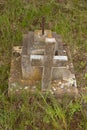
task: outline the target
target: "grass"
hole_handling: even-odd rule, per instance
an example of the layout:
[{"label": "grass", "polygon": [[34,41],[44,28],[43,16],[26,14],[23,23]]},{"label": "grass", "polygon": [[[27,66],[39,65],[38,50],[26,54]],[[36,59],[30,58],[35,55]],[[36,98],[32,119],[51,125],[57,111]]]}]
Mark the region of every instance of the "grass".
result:
[{"label": "grass", "polygon": [[[68,99],[69,98],[65,98],[61,100],[61,103],[57,103],[59,102],[53,96],[48,93],[46,95],[42,95],[38,90],[35,94],[30,94],[22,93],[21,97],[10,97],[10,99],[7,99],[2,93],[0,96],[0,105],[1,103],[0,110],[0,126],[1,130],[41,130],[71,130],[75,129],[82,130],[86,130],[87,126],[87,116],[85,114],[85,109],[83,109],[83,105],[81,105],[81,102],[82,100],[73,100],[75,101],[69,100],[67,104],[62,103],[65,99],[66,102]],[[86,96],[82,98],[85,103],[86,101],[87,103],[87,96]]]},{"label": "grass", "polygon": [[22,41],[22,34],[27,32],[30,30],[40,29],[41,16],[45,16],[46,20],[46,28],[56,32],[62,35],[64,42],[68,43],[70,47],[72,54],[77,79],[79,88],[86,87],[87,85],[87,48],[87,5],[86,0],[67,0],[63,1],[53,0],[41,0],[43,1],[37,0],[38,1],[33,0],[27,1],[29,0],[1,0],[0,3],[0,129],[3,130],[70,130],[74,129],[79,130],[87,130],[87,125],[86,121],[87,119],[85,110],[81,102],[87,102],[87,97],[82,96],[81,99],[75,101],[69,100],[71,101],[66,104],[67,98],[63,99],[63,103],[61,104],[57,102],[57,100],[52,97],[45,95],[41,95],[39,91],[34,95],[28,94],[30,95],[26,97],[24,93],[20,100],[20,98],[14,99],[8,99],[6,95],[8,87],[8,80],[10,68],[11,50],[12,46],[17,45],[21,45]]}]

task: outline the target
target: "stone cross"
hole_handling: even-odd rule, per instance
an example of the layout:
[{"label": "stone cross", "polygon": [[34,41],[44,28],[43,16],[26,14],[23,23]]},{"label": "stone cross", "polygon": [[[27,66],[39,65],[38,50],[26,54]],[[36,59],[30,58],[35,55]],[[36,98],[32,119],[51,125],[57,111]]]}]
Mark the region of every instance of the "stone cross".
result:
[{"label": "stone cross", "polygon": [[[45,39],[44,44],[44,48],[42,49],[36,49],[38,48],[34,49],[34,48],[32,49],[31,45],[33,42],[33,41],[29,39],[31,39],[35,40],[33,38],[33,34],[31,33],[29,34],[32,34],[27,37],[26,35],[25,39],[27,39],[25,43],[26,43],[26,45],[23,45],[27,48],[29,49],[25,49],[25,52],[23,52],[22,59],[22,70],[23,78],[28,78],[30,76],[32,69],[33,66],[37,67],[41,67],[43,68],[42,79],[42,90],[46,90],[49,89],[52,78],[53,68],[56,68],[64,65],[68,60],[67,56],[65,55],[55,55],[55,47],[57,43],[56,44],[56,39],[52,37],[48,38],[47,36]],[[38,54],[39,50],[40,52],[41,50],[45,53],[41,55],[42,54]],[[28,50],[27,53],[26,55],[26,50]],[[37,46],[39,46],[38,44]],[[27,47],[26,46],[27,44]]]},{"label": "stone cross", "polygon": [[52,39],[50,41],[49,38],[46,38],[45,44],[46,43],[45,49],[44,60],[44,64],[42,78],[42,89],[47,89],[50,85],[51,80],[52,78],[52,71],[53,61],[53,57],[55,54],[55,42],[56,42],[54,38],[50,38]]},{"label": "stone cross", "polygon": [[[63,65],[63,63],[64,63],[68,60],[67,56],[55,56],[55,46],[56,42],[55,38],[46,38],[45,43],[45,50],[44,55],[32,55],[30,56],[31,62],[31,64],[32,66],[36,66],[43,67],[42,80],[42,90],[44,90],[49,89],[52,78],[52,74],[53,68],[55,68]],[[34,60],[38,62],[36,62],[34,64]]]}]

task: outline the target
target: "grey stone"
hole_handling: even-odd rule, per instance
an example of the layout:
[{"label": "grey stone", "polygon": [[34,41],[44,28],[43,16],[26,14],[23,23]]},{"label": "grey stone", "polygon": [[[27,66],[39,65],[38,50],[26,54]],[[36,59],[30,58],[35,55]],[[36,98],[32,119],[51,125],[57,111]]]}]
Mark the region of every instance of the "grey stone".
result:
[{"label": "grey stone", "polygon": [[[12,91],[11,85],[14,84],[16,83],[14,82],[18,82],[17,87],[19,84],[19,88],[21,91],[24,87],[24,91],[25,90],[29,89],[36,90],[37,86],[41,83],[41,89],[42,91],[46,91],[48,90],[54,94],[54,93],[57,94],[72,93],[76,94],[78,93],[75,75],[74,72],[73,64],[71,58],[71,56],[69,50],[67,46],[63,45],[62,37],[54,32],[49,31],[51,30],[45,30],[45,32],[43,36],[41,30],[37,30],[34,32],[29,32],[29,33],[24,35],[23,38],[23,42],[20,50],[19,47],[13,49],[13,53],[14,52],[21,55],[14,55],[12,59],[11,68],[11,74],[9,80],[9,90]],[[21,71],[18,71],[18,65],[20,69],[19,70]],[[15,90],[18,90],[18,86],[17,89]],[[17,78],[18,76],[18,80]]]}]

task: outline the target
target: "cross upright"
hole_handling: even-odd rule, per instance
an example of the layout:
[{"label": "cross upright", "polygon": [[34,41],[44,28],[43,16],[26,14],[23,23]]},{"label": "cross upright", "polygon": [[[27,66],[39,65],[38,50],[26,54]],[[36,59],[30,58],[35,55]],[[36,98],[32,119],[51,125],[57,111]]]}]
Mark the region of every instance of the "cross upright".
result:
[{"label": "cross upright", "polygon": [[53,62],[53,58],[55,54],[55,44],[56,42],[54,38],[49,38],[51,39],[47,38],[46,37],[45,45],[46,43],[45,47],[44,60],[44,64],[42,78],[42,89],[47,89],[50,85],[52,77],[52,72]]}]

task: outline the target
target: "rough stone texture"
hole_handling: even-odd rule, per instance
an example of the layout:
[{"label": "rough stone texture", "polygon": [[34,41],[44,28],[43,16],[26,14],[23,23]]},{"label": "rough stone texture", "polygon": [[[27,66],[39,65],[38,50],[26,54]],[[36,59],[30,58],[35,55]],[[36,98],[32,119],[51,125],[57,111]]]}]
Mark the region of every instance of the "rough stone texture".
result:
[{"label": "rough stone texture", "polygon": [[[52,94],[61,95],[67,94],[72,95],[77,95],[78,93],[78,91],[75,77],[72,60],[71,57],[68,46],[64,45],[62,41],[61,36],[56,34],[55,32],[51,32],[50,30],[45,30],[45,34],[43,35],[41,34],[41,30],[37,30],[34,32],[29,32],[29,33],[24,35],[23,40],[23,46],[19,47],[15,47],[13,48],[13,52],[11,64],[11,71],[9,81],[9,93],[16,92],[20,93],[20,91],[24,90],[35,91],[36,88],[38,88],[38,86],[41,86],[41,90],[47,91],[49,90]],[[46,38],[48,38],[48,42],[47,43]],[[52,41],[53,39],[53,43]]]},{"label": "rough stone texture", "polygon": [[32,72],[32,69],[30,60],[30,56],[32,47],[32,43],[34,42],[34,33],[32,32],[27,33],[29,34],[24,35],[23,44],[23,46],[21,58],[21,63],[22,73],[22,77],[26,79],[28,79]]},{"label": "rough stone texture", "polygon": [[55,43],[52,42],[52,43],[47,42],[45,48],[44,60],[44,64],[42,78],[42,89],[48,89],[50,85],[52,78],[52,71],[53,61],[53,57],[55,53],[55,48],[54,50],[55,46]]}]

